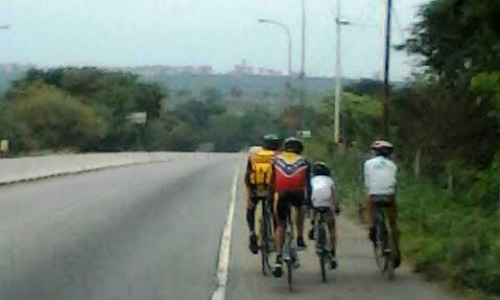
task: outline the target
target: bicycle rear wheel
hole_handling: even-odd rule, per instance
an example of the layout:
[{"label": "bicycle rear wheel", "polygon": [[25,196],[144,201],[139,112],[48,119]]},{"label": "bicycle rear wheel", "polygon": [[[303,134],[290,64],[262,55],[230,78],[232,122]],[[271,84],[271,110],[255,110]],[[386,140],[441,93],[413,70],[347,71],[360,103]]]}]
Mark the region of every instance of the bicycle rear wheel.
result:
[{"label": "bicycle rear wheel", "polygon": [[266,277],[271,271],[271,266],[269,261],[270,257],[271,247],[270,242],[271,228],[270,226],[268,212],[266,208],[266,203],[264,200],[262,203],[262,215],[260,225],[260,235],[261,239],[260,243],[261,261],[261,266],[262,274]]},{"label": "bicycle rear wheel", "polygon": [[383,231],[384,233],[385,229],[380,221],[377,222],[376,231],[376,239],[374,245],[374,251],[376,263],[380,271],[384,274],[386,266],[386,261],[384,253],[384,237]]},{"label": "bicycle rear wheel", "polygon": [[294,268],[292,259],[290,259],[286,261],[287,269],[287,284],[289,291],[293,291],[293,270]]},{"label": "bicycle rear wheel", "polygon": [[396,253],[394,243],[392,232],[392,230],[388,222],[387,218],[386,217],[385,224],[385,228],[387,229],[386,234],[387,243],[387,247],[389,251],[385,256],[385,275],[388,280],[393,280],[395,276],[395,269],[394,265],[395,257]]},{"label": "bicycle rear wheel", "polygon": [[287,259],[286,258],[287,272],[287,285],[290,292],[293,291],[293,271],[296,258],[297,259],[296,255],[297,255],[293,248],[292,244],[293,234],[293,225],[291,219],[291,212],[289,204],[287,210],[287,217],[285,230],[286,242],[285,240],[286,245]]},{"label": "bicycle rear wheel", "polygon": [[393,280],[395,276],[394,271],[394,261],[392,252],[386,256],[385,263],[385,273],[384,271],[385,276],[387,279],[392,281]]},{"label": "bicycle rear wheel", "polygon": [[317,247],[319,259],[321,274],[322,282],[326,282],[326,251],[325,247],[326,243],[326,233],[322,223],[317,225],[319,226],[318,233],[318,238],[317,243],[318,247]]}]

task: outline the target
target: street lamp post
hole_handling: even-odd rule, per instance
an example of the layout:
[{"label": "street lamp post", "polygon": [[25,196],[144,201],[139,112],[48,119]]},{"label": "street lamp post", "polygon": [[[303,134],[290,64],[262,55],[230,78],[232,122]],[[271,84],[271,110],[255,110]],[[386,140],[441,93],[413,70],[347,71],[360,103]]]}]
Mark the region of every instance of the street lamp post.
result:
[{"label": "street lamp post", "polygon": [[291,34],[289,28],[284,24],[283,23],[272,20],[266,19],[259,19],[259,23],[266,23],[278,26],[284,29],[287,35],[288,43],[288,79],[289,81],[292,73],[292,43]]},{"label": "street lamp post", "polygon": [[259,23],[265,23],[278,26],[279,27],[285,30],[287,36],[288,42],[288,73],[286,85],[286,90],[288,98],[290,105],[292,102],[291,82],[292,70],[292,40],[290,31],[288,27],[284,24],[283,23],[272,20],[266,19],[259,19]]},{"label": "street lamp post", "polygon": [[301,131],[305,130],[305,63],[306,31],[306,21],[305,4],[305,0],[301,0],[302,16],[302,37],[301,42],[302,46],[301,61],[300,79],[301,85],[300,94],[300,98],[301,118],[300,116]]}]

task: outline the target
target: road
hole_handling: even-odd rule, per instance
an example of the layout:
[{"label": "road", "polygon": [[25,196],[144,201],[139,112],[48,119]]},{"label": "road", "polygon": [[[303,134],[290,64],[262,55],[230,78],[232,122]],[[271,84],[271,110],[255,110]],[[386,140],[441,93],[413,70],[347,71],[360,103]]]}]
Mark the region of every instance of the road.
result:
[{"label": "road", "polygon": [[[243,156],[230,155],[200,154],[198,159],[180,159],[164,163],[125,167],[4,187],[0,191],[0,299],[51,299],[100,299],[209,299],[217,285],[216,271],[221,234],[232,198],[231,189],[237,167],[242,167]],[[331,274],[327,284],[320,284],[317,263],[311,250],[301,253],[302,267],[296,271],[296,292],[288,294],[283,279],[264,278],[260,274],[258,257],[248,253],[241,184],[237,193],[232,235],[232,243],[226,299],[302,299],[306,296],[317,299],[454,299],[439,288],[423,281],[406,270],[399,272],[396,282],[386,282],[376,271],[371,252],[362,231],[347,220],[342,220],[339,256],[340,269]]]}]

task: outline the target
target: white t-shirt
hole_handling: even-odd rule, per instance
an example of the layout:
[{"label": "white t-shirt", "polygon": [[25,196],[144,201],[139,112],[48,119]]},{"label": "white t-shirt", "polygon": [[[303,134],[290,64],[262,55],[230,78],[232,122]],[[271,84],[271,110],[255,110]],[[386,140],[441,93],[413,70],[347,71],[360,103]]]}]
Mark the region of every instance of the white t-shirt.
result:
[{"label": "white t-shirt", "polygon": [[364,164],[364,183],[369,195],[392,195],[395,193],[396,183],[396,179],[397,167],[393,161],[382,156],[378,156],[368,160]]},{"label": "white t-shirt", "polygon": [[311,182],[312,189],[311,200],[314,207],[329,207],[332,209],[334,208],[334,204],[332,192],[332,188],[335,189],[335,185],[333,179],[328,176],[323,176],[319,175],[321,176],[316,176],[312,177]]}]

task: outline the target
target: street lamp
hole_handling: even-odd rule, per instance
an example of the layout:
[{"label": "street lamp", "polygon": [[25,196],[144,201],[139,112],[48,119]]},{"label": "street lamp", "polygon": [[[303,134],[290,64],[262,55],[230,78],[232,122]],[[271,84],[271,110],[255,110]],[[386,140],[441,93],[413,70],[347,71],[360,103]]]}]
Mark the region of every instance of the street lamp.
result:
[{"label": "street lamp", "polygon": [[290,105],[292,102],[291,82],[292,70],[292,40],[290,31],[288,27],[284,24],[283,23],[272,20],[266,19],[258,19],[259,23],[265,23],[277,26],[285,30],[288,40],[288,74],[287,81],[286,85],[289,102]]},{"label": "street lamp", "polygon": [[265,19],[258,19],[259,23],[266,23],[278,26],[285,30],[288,40],[288,75],[289,79],[290,79],[292,71],[292,43],[291,34],[289,28],[284,24],[273,20]]},{"label": "street lamp", "polygon": [[300,81],[301,85],[300,92],[301,122],[301,135],[305,128],[305,71],[306,49],[306,17],[305,4],[305,0],[301,0],[302,21],[302,25],[301,46],[301,60]]}]

